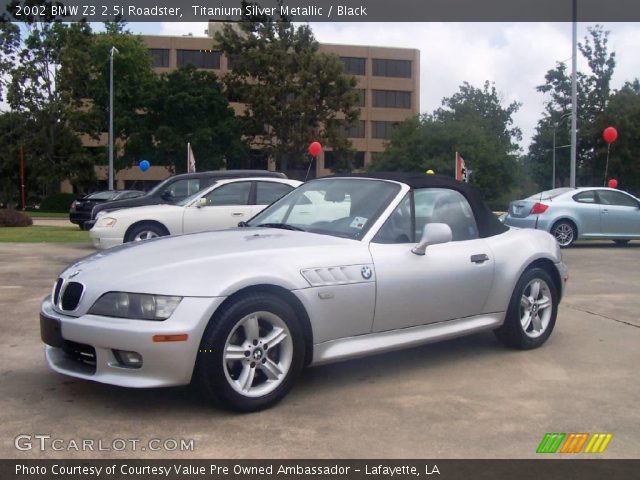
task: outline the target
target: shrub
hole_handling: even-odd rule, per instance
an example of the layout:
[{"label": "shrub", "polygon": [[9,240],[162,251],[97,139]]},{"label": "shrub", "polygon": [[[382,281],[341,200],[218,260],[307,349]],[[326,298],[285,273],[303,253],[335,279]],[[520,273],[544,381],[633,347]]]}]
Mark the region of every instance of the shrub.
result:
[{"label": "shrub", "polygon": [[71,193],[58,193],[45,198],[40,205],[40,211],[45,212],[61,212],[59,213],[69,212],[71,203],[79,196]]},{"label": "shrub", "polygon": [[28,216],[20,212],[10,209],[0,209],[0,227],[20,227],[29,226],[33,223],[32,219]]}]

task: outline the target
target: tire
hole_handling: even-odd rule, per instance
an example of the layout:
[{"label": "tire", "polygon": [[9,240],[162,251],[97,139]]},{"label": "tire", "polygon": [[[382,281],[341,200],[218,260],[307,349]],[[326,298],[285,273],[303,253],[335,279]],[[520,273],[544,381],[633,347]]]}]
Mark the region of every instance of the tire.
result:
[{"label": "tire", "polygon": [[154,224],[148,223],[143,223],[133,227],[128,233],[125,239],[125,243],[128,242],[135,242],[157,237],[169,235],[168,231],[164,228],[160,226]]},{"label": "tire", "polygon": [[561,220],[554,224],[551,230],[551,234],[555,237],[557,241],[561,248],[566,248],[572,245],[577,238],[577,229],[574,224],[570,221],[566,220]]},{"label": "tire", "polygon": [[253,293],[241,296],[220,311],[209,323],[202,339],[194,377],[203,394],[208,398],[219,402],[230,409],[242,412],[258,411],[272,406],[282,399],[290,390],[303,368],[305,353],[305,344],[302,330],[292,307],[280,298],[265,294]]},{"label": "tire", "polygon": [[498,339],[508,347],[523,350],[536,348],[544,344],[552,332],[556,321],[558,305],[558,296],[556,286],[547,272],[539,268],[533,268],[524,272],[518,281],[511,298],[508,308],[504,324],[494,331]]},{"label": "tire", "polygon": [[621,239],[618,239],[614,240],[615,244],[619,246],[626,246],[629,242],[631,240]]}]

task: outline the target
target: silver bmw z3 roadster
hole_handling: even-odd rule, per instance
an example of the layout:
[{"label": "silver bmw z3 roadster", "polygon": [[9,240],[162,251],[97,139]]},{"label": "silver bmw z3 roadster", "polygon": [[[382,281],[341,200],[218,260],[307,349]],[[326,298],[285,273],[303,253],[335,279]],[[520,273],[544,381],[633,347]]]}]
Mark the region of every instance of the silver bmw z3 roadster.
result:
[{"label": "silver bmw z3 roadster", "polygon": [[442,176],[390,173],[327,177],[307,182],[235,229],[159,238],[118,247],[83,258],[63,271],[40,309],[41,334],[46,346],[46,361],[53,370],[79,378],[128,387],[160,387],[196,383],[204,394],[237,411],[253,411],[271,406],[285,396],[304,367],[398,349],[492,329],[500,340],[511,348],[530,349],[541,346],[552,333],[567,273],[557,242],[548,232],[509,228],[500,223],[471,186]]}]

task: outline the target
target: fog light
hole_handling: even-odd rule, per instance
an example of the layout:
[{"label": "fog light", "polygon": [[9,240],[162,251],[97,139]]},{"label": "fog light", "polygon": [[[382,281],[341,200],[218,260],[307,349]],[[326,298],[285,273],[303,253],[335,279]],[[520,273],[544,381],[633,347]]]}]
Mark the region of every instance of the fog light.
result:
[{"label": "fog light", "polygon": [[129,368],[141,368],[143,361],[142,357],[139,353],[131,351],[127,351],[113,350],[114,355],[117,361],[121,366]]}]

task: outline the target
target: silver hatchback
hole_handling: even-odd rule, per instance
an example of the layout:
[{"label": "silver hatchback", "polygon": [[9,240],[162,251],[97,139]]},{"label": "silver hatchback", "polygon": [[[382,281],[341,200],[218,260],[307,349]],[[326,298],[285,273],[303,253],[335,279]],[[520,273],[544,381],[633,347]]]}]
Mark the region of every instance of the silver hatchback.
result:
[{"label": "silver hatchback", "polygon": [[576,239],[610,239],[619,244],[625,244],[634,239],[640,239],[640,200],[629,193],[609,188],[583,187],[581,188],[559,188],[539,193],[524,199],[511,202],[504,223],[510,227],[533,228],[550,232],[562,247],[569,247]]}]

